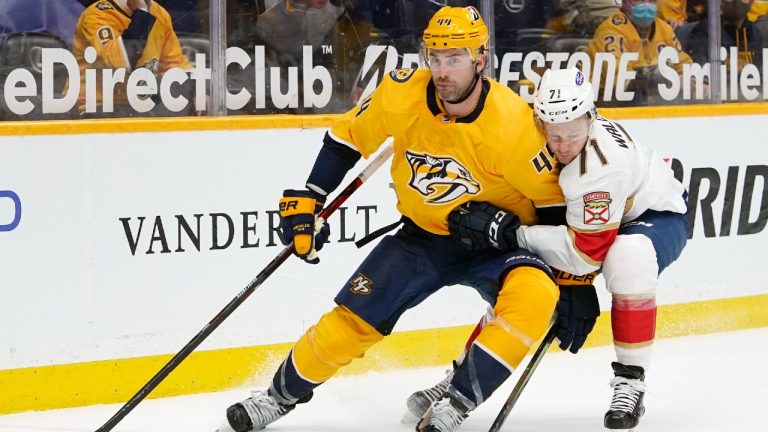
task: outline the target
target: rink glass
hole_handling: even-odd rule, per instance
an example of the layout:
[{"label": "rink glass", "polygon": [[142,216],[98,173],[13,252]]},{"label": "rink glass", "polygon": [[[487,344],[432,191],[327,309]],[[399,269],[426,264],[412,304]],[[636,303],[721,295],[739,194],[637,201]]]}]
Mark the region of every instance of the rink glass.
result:
[{"label": "rink glass", "polygon": [[[240,114],[329,114],[345,112],[370,93],[391,69],[420,67],[421,33],[432,14],[447,1],[387,0],[372,1],[340,0],[159,0],[154,3],[167,9],[181,50],[190,62],[192,75],[179,69],[158,73],[158,64],[150,61],[135,70],[109,71],[117,85],[104,87],[101,59],[90,56],[97,78],[94,90],[113,102],[81,103],[66,96],[78,67],[71,52],[78,19],[91,0],[6,0],[0,24],[0,120],[35,120],[119,117],[153,117]],[[587,74],[593,82],[596,62],[585,53],[595,25],[609,18],[588,9],[587,3],[568,0],[545,0],[524,2],[467,1],[480,9],[491,32],[489,74],[529,100],[544,68],[577,65],[592,72]],[[636,85],[627,87],[645,96],[629,98],[598,93],[597,107],[760,101],[764,101],[762,62],[752,65],[738,64],[737,85],[731,86],[731,64],[727,56],[721,68],[713,68],[713,75],[699,81],[698,87],[706,87],[708,91],[697,93],[690,77],[682,77],[678,91],[663,90],[672,86],[667,70],[635,70]],[[726,77],[726,87],[708,86],[717,74]],[[692,2],[699,9],[719,4],[720,0]],[[98,0],[106,5],[126,6],[126,0]],[[676,34],[682,39],[692,25],[678,27]],[[100,30],[102,41],[117,36],[108,30]],[[752,25],[768,29],[768,16]],[[131,91],[134,104],[121,105],[127,96]],[[718,28],[720,15],[708,16]],[[580,18],[568,18],[578,9]],[[609,69],[600,69],[603,79]]]}]

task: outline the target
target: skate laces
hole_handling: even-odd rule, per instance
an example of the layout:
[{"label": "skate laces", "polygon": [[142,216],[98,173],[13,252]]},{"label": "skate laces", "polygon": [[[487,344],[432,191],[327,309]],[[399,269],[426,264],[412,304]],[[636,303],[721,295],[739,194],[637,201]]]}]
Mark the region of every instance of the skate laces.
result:
[{"label": "skate laces", "polygon": [[467,415],[458,410],[451,402],[450,398],[444,398],[433,403],[431,407],[431,411],[429,424],[437,427],[440,432],[452,432],[458,427],[467,416]]},{"label": "skate laces", "polygon": [[428,399],[430,399],[430,403],[435,401],[441,398],[448,390],[449,385],[451,380],[453,376],[453,371],[454,370],[450,369],[446,371],[446,377],[436,385],[430,388],[423,390],[423,392]]},{"label": "skate laces", "polygon": [[643,381],[635,379],[629,379],[621,376],[612,378],[609,385],[614,388],[614,393],[610,408],[610,410],[621,411],[632,413],[637,405],[640,395],[646,391],[646,385]]},{"label": "skate laces", "polygon": [[422,406],[420,415],[434,402],[442,398],[447,392],[454,373],[454,369],[449,369],[445,371],[446,377],[434,386],[426,389],[415,392],[409,399],[413,399],[408,403],[416,403]]},{"label": "skate laces", "polygon": [[255,425],[265,425],[272,422],[289,411],[286,408],[278,403],[273,397],[269,395],[267,391],[260,390],[252,391],[252,396],[241,403],[246,410]]}]

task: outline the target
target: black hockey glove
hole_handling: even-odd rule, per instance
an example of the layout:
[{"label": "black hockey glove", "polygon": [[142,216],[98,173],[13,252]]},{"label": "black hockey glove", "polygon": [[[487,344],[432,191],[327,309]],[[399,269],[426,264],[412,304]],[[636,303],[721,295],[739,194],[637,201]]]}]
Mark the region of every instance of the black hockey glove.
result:
[{"label": "black hockey glove", "polygon": [[520,219],[513,213],[505,211],[487,202],[474,202],[470,201],[463,204],[449,214],[448,219],[449,230],[451,237],[465,248],[471,251],[478,251],[490,248],[494,248],[505,251],[518,247],[516,231],[520,226]]},{"label": "black hockey glove", "polygon": [[586,341],[588,335],[592,330],[600,313],[600,309],[594,285],[586,285],[570,286],[560,285],[560,298],[556,308],[558,319],[556,324],[558,328],[557,336],[560,342],[559,347],[563,350],[567,350],[576,354]]},{"label": "black hockey glove", "polygon": [[330,229],[323,219],[317,216],[322,209],[324,202],[324,197],[311,191],[305,190],[285,190],[279,204],[283,237],[283,241],[286,245],[293,242],[294,248],[294,254],[310,264],[316,264],[320,261],[317,253],[328,240],[330,233]]}]

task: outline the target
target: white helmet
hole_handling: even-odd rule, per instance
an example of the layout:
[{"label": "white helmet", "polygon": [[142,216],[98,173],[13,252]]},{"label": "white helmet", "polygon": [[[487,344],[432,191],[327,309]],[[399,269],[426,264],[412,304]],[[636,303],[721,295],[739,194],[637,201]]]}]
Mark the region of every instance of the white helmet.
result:
[{"label": "white helmet", "polygon": [[552,70],[545,71],[534,96],[534,110],[536,118],[545,123],[561,123],[570,121],[580,117],[586,113],[590,113],[594,117],[594,92],[591,84],[577,68],[573,67],[568,69]]}]

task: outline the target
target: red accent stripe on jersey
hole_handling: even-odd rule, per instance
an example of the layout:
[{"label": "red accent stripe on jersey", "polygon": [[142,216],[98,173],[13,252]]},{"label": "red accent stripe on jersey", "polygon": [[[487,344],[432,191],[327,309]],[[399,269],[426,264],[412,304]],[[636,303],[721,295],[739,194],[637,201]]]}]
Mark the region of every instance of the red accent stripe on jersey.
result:
[{"label": "red accent stripe on jersey", "polygon": [[481,332],[485,326],[485,316],[483,316],[473,330],[465,345],[465,352],[469,352],[470,348]]},{"label": "red accent stripe on jersey", "polygon": [[618,227],[617,229],[595,232],[575,232],[574,246],[594,261],[602,262],[604,259],[610,247],[615,240],[618,232]]},{"label": "red accent stripe on jersey", "polygon": [[613,337],[615,341],[627,344],[649,342],[653,340],[655,336],[656,313],[657,309],[654,299],[642,299],[636,300],[618,299],[614,299],[612,305],[611,318]]}]

